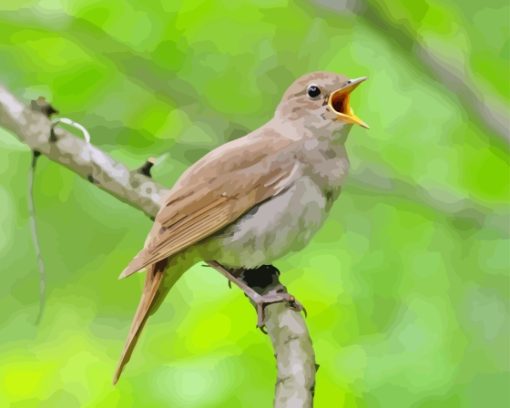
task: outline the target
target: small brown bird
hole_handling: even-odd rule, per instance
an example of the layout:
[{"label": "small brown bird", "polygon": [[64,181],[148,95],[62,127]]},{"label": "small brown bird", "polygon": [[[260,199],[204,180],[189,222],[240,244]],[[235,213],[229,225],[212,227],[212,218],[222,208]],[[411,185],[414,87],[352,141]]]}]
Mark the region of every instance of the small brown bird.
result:
[{"label": "small brown bird", "polygon": [[166,196],[143,248],[122,273],[119,278],[126,277],[142,269],[147,269],[143,293],[131,326],[125,347],[113,379],[115,384],[131,354],[148,316],[156,311],[170,289],[187,269],[200,260],[216,262],[224,266],[229,278],[244,290],[259,307],[259,325],[263,325],[263,317],[260,312],[264,304],[290,300],[288,294],[282,295],[280,299],[255,297],[237,277],[235,271],[251,269],[267,264],[291,251],[302,249],[320,228],[340,190],[349,168],[349,162],[344,144],[353,123],[369,128],[351,109],[349,101],[351,92],[367,78],[349,79],[342,75],[325,72],[316,72],[304,76],[295,81],[285,93],[272,119],[261,127],[245,136],[216,148],[186,170]]}]

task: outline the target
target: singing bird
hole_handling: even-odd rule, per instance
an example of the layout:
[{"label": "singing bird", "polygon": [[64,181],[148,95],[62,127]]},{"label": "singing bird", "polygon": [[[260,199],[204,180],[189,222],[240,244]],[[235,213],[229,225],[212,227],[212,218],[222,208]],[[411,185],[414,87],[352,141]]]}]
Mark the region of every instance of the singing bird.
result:
[{"label": "singing bird", "polygon": [[[244,289],[235,272],[260,267],[292,251],[302,249],[322,225],[334,201],[339,195],[350,166],[344,143],[353,124],[368,128],[366,124],[354,114],[349,102],[351,93],[366,77],[351,79],[339,74],[326,72],[313,72],[298,79],[287,89],[272,118],[267,123],[245,136],[220,146],[204,156],[183,173],[163,201],[143,248],[129,264],[119,277],[124,278],[142,269],[146,269],[145,285],[113,382],[116,383],[131,354],[148,316],[156,311],[170,289],[187,269],[200,260],[211,261],[223,266],[230,279]],[[259,305],[275,302],[275,298],[254,297],[245,289],[246,294]],[[262,307],[259,311],[259,325],[263,324]],[[288,301],[290,297],[283,295],[278,301]]]}]

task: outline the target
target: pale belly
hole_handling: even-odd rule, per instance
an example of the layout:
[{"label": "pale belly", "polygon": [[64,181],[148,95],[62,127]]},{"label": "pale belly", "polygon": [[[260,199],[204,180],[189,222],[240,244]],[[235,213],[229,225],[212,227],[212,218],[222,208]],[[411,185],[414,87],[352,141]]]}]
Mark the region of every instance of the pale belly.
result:
[{"label": "pale belly", "polygon": [[203,259],[214,259],[226,266],[233,267],[254,268],[264,264],[268,264],[289,252],[298,250],[304,247],[319,229],[327,216],[331,201],[337,194],[327,197],[310,178],[305,177],[298,180],[288,189],[277,196],[259,205],[224,230],[203,242],[200,249]]}]

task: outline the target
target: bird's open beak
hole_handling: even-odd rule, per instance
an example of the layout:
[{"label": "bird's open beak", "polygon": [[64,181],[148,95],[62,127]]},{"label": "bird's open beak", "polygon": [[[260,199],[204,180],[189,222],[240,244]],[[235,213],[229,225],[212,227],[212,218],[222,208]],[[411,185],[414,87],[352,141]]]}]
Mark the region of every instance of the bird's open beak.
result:
[{"label": "bird's open beak", "polygon": [[328,104],[329,108],[337,115],[337,118],[347,123],[356,124],[368,129],[369,127],[367,124],[354,114],[354,112],[350,106],[349,101],[351,92],[367,79],[367,77],[360,77],[349,81],[345,86],[331,93],[329,97]]}]

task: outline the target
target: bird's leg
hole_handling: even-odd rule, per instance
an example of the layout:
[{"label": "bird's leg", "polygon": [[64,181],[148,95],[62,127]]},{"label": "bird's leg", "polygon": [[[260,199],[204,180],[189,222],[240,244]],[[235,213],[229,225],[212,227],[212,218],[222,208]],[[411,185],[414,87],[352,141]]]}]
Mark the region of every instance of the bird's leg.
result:
[{"label": "bird's leg", "polygon": [[260,328],[264,327],[265,315],[264,310],[266,306],[274,303],[287,302],[294,310],[307,312],[304,308],[292,295],[287,292],[285,287],[278,281],[279,270],[271,265],[264,265],[255,269],[239,269],[231,271],[215,261],[210,261],[208,264],[214,268],[226,277],[231,282],[237,285],[253,303],[257,311],[257,327]]},{"label": "bird's leg", "polygon": [[263,265],[257,268],[241,270],[240,277],[247,286],[255,290],[260,298],[259,302],[252,300],[257,310],[258,319],[257,326],[262,329],[265,321],[265,306],[275,303],[285,302],[294,310],[299,312],[302,311],[306,314],[306,310],[298,300],[292,295],[288,293],[286,288],[279,280],[280,271],[274,265]]}]

